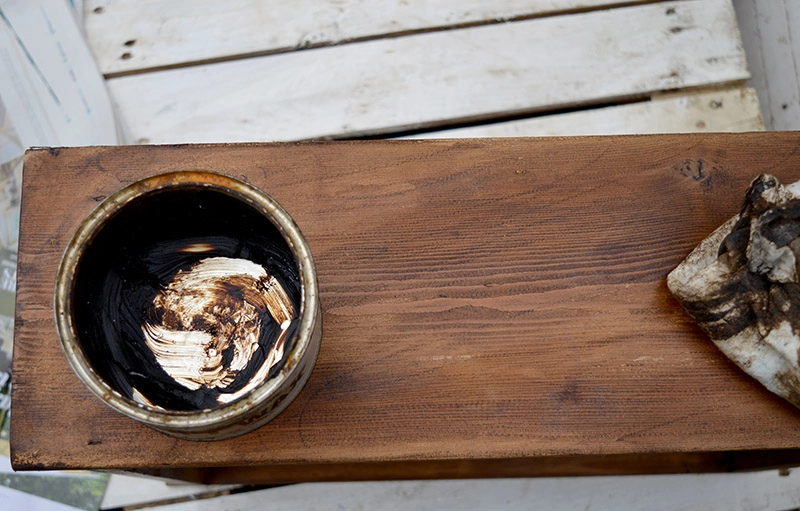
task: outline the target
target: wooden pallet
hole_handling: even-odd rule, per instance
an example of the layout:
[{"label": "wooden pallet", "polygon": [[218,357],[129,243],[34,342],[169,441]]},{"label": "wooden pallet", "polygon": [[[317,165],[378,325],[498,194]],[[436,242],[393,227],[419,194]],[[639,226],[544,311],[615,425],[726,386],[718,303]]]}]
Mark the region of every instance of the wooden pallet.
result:
[{"label": "wooden pallet", "polygon": [[[87,0],[86,32],[132,143],[285,141],[366,136],[396,136],[442,129],[489,124],[491,136],[531,136],[554,131],[565,134],[749,131],[764,129],[756,100],[742,84],[749,76],[731,0],[628,1],[608,0],[507,0],[493,3],[449,0],[369,3],[362,0],[306,0],[297,2],[238,0],[234,2]],[[723,99],[706,100],[695,93],[710,89]],[[673,93],[669,103],[659,98],[663,93]],[[494,125],[524,118],[531,122]],[[425,136],[448,137],[448,132]],[[487,136],[476,130],[469,136]]]},{"label": "wooden pallet", "polygon": [[[800,413],[739,371],[701,334],[666,291],[664,276],[706,235],[738,210],[743,192],[754,175],[768,170],[784,181],[797,180],[799,133],[755,133],[618,137],[127,147],[36,150],[27,155],[23,196],[13,380],[12,461],[17,469],[87,468],[143,470],[213,482],[423,478],[728,470],[800,463]],[[111,411],[84,389],[65,363],[53,326],[52,294],[56,265],[77,224],[102,198],[139,177],[180,168],[205,168],[240,176],[271,193],[298,220],[317,261],[325,329],[319,361],[305,390],[281,416],[256,432],[228,441],[196,444],[162,435]]]}]

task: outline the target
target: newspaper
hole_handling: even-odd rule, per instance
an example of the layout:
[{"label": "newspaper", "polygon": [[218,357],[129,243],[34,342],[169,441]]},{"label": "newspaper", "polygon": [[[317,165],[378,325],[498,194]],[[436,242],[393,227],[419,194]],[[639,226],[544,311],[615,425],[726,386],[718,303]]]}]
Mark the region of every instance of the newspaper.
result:
[{"label": "newspaper", "polygon": [[0,0],[0,509],[20,509],[24,507],[49,511],[77,509],[95,510],[99,507],[108,476],[84,472],[12,473],[9,459],[10,382],[21,186],[24,151],[33,146],[113,145],[119,143],[120,137],[107,90],[84,38],[80,24],[83,14],[83,0]]}]

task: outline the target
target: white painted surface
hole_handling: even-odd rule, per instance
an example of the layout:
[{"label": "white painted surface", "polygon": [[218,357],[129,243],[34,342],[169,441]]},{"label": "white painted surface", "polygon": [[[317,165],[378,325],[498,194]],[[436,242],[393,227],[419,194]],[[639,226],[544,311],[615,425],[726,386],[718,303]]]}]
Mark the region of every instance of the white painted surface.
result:
[{"label": "white painted surface", "polygon": [[59,503],[30,494],[22,492],[0,485],[0,509],[9,511],[13,510],[28,511],[81,511],[77,508]]},{"label": "white painted surface", "polygon": [[748,59],[753,77],[749,84],[758,91],[765,122],[768,129],[781,130],[793,130],[800,129],[800,0],[734,0]]},{"label": "white painted surface", "polygon": [[418,134],[406,138],[426,139],[433,138],[552,136],[710,132],[740,132],[765,130],[755,90],[737,87],[705,92],[675,93],[657,97],[650,101],[590,110],[583,110],[566,114],[545,116],[529,119]]},{"label": "white painted surface", "polygon": [[241,485],[203,485],[169,481],[143,476],[112,474],[109,478],[107,489],[100,509],[115,508],[149,503],[224,491],[239,487]]},{"label": "white painted surface", "polygon": [[498,21],[520,17],[588,9],[623,3],[618,0],[419,0],[230,0],[223,2],[216,0],[86,0],[85,28],[102,71],[107,74],[265,52],[273,52],[412,31],[426,30],[462,24]]},{"label": "white painted surface", "polygon": [[800,471],[782,478],[776,471],[735,474],[649,476],[434,481],[301,484],[152,508],[152,511],[212,511],[300,509],[306,510],[365,509],[378,511],[409,510],[455,511],[486,510],[498,511],[520,509],[550,511],[658,510],[709,511],[737,510],[758,511],[783,511],[800,505]]},{"label": "white painted surface", "polygon": [[730,0],[689,0],[408,36],[109,79],[110,92],[135,141],[146,143],[279,141],[382,133],[568,106],[607,102],[619,98],[651,95],[656,91],[742,81],[749,77]]}]

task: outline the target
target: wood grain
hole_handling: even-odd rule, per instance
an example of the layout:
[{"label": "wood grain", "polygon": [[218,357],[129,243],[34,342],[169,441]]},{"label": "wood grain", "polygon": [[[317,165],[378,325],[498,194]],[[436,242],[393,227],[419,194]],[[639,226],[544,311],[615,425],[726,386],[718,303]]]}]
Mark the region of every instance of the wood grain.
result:
[{"label": "wood grain", "polygon": [[286,141],[326,137],[346,137],[452,125],[580,106],[606,104],[623,99],[648,97],[662,91],[742,82],[749,76],[730,0],[695,0],[654,4],[384,39],[115,78],[106,81],[132,141],[146,143]]},{"label": "wood grain", "polygon": [[[25,166],[13,380],[12,460],[16,468],[160,469],[259,466],[260,481],[307,473],[306,479],[340,479],[372,473],[388,478],[543,473],[633,472],[651,469],[662,454],[674,470],[742,468],[800,460],[800,412],[762,388],[724,358],[681,311],[666,289],[664,277],[703,237],[737,211],[744,191],[754,175],[767,170],[786,182],[800,178],[797,132],[619,137],[361,142],[44,149],[29,151]],[[210,169],[245,178],[274,196],[294,217],[305,234],[317,262],[323,312],[323,340],[319,361],[306,388],[281,416],[256,432],[226,442],[194,443],[167,437],[113,412],[80,385],[60,351],[53,323],[52,295],[57,262],[80,220],[105,196],[140,177],[180,168]],[[206,474],[212,483],[227,480],[220,470]]]},{"label": "wood grain", "polygon": [[758,99],[753,89],[737,87],[732,87],[713,91],[679,92],[660,95],[649,101],[554,115],[546,115],[528,119],[494,123],[415,134],[403,138],[458,138],[598,135],[712,132],[740,132],[765,130]]},{"label": "wood grain", "polygon": [[569,13],[620,5],[652,2],[656,0],[500,0],[489,2],[478,0],[386,0],[379,2],[363,0],[232,0],[222,3],[211,0],[174,0],[167,2],[156,0],[92,0],[86,2],[85,24],[87,36],[103,73],[112,75],[165,67],[284,51],[351,41],[475,24],[504,22],[512,19]]}]

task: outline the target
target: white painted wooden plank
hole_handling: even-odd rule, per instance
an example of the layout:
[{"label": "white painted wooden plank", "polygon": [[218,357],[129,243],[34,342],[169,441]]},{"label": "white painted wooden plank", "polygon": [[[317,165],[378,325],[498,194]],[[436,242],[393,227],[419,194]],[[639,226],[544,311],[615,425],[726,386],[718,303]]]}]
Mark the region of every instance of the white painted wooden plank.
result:
[{"label": "white painted wooden plank", "polygon": [[796,99],[789,109],[783,109],[781,104],[781,111],[784,115],[784,119],[782,125],[779,129],[790,129],[795,130],[800,129],[800,3],[796,0],[784,0],[783,3],[789,30],[789,37],[788,41],[789,51],[792,56],[792,61],[787,63],[786,70],[789,76],[788,80],[794,85],[794,94],[793,99]]},{"label": "white painted wooden plank", "polygon": [[605,510],[650,511],[666,510],[703,511],[741,510],[756,511],[783,511],[800,505],[800,477],[797,472],[781,478],[776,471],[735,474],[651,476],[515,479],[456,481],[349,483],[324,483],[295,485],[199,501],[152,508],[152,511],[214,511],[292,509],[320,510],[335,509],[366,509],[378,511],[432,510],[441,511],[491,510],[496,511],[519,509],[551,511]]},{"label": "white painted wooden plank", "polygon": [[[230,0],[223,2],[216,0],[87,0],[86,5],[86,33],[102,71],[107,74],[223,58],[236,55],[282,51],[314,45],[331,44],[342,41],[457,25],[596,8],[623,3],[624,0],[427,0]],[[631,3],[656,0],[627,0]]]},{"label": "white painted wooden plank", "polygon": [[529,119],[418,134],[404,138],[423,139],[442,138],[555,136],[672,133],[707,132],[740,132],[764,130],[756,90],[748,88],[728,88],[716,91],[677,93],[660,96],[650,101],[597,109],[579,111],[566,114],[543,116]]},{"label": "white painted wooden plank", "polygon": [[783,0],[784,7],[789,25],[790,33],[790,42],[792,47],[795,66],[794,72],[797,77],[800,67],[800,44],[800,4],[795,1],[791,1]]},{"label": "white painted wooden plank", "polygon": [[[733,0],[735,11],[751,77],[745,84],[755,89],[758,95],[763,113],[770,102],[769,93],[766,86],[764,62],[762,51],[761,39],[757,22],[756,8],[755,4],[758,0]],[[771,120],[768,115],[764,115],[765,129],[771,129]]]},{"label": "white painted wooden plank", "polygon": [[800,114],[800,95],[798,95],[798,85],[794,70],[791,41],[785,7],[783,0],[763,0],[756,4],[757,21],[762,38],[762,42],[765,46],[763,55],[766,73],[767,85],[770,92],[770,102],[766,107],[772,128],[777,130],[790,129],[795,120]]},{"label": "white painted wooden plank", "polygon": [[78,508],[59,503],[27,493],[19,491],[0,485],[0,509],[7,510],[46,511],[82,511]]},{"label": "white painted wooden plank", "polygon": [[172,499],[228,490],[240,487],[240,485],[204,485],[179,482],[167,482],[166,480],[143,476],[112,474],[109,478],[108,485],[102,502],[101,509],[135,506]]},{"label": "white painted wooden plank", "polygon": [[617,98],[648,96],[657,91],[742,81],[749,77],[730,0],[688,0],[407,36],[108,79],[111,94],[135,141],[156,143],[274,141],[381,133],[577,105],[608,102]]},{"label": "white painted wooden plank", "polygon": [[789,130],[800,129],[800,77],[798,73],[800,58],[800,3],[795,0],[737,0],[740,14],[750,50],[751,62],[759,79],[752,84],[759,89],[762,99],[762,107],[766,123],[769,128],[777,130]]}]

